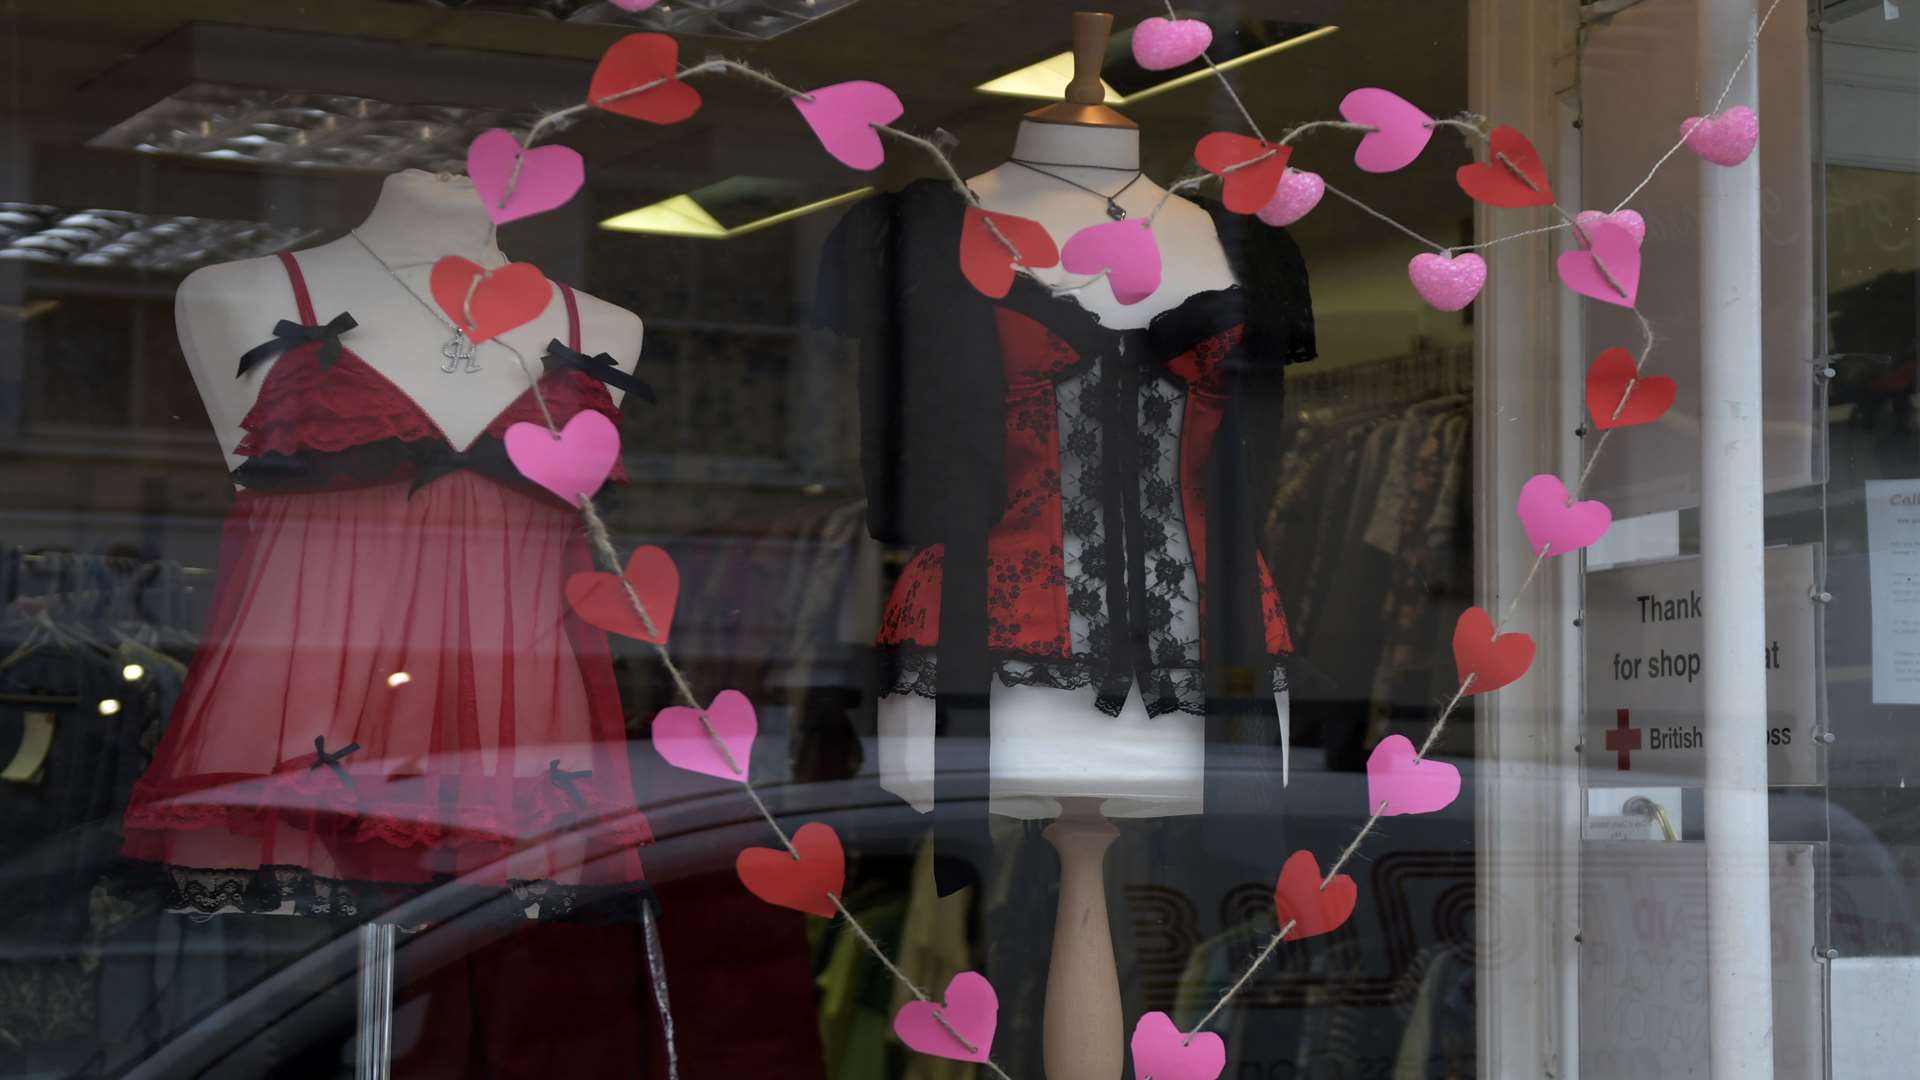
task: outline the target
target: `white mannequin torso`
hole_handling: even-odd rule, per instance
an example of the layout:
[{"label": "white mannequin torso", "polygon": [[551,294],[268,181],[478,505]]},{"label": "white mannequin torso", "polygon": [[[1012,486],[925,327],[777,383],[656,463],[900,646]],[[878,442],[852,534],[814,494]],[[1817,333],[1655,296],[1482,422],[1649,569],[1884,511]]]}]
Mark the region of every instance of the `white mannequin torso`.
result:
[{"label": "white mannequin torso", "polygon": [[[1236,282],[1209,212],[1185,198],[1173,196],[1160,210],[1152,228],[1162,256],[1163,274],[1160,287],[1139,304],[1120,305],[1105,279],[1069,293],[1110,329],[1136,329],[1196,293],[1230,286]],[[1111,194],[1127,184],[1138,168],[1138,131],[1024,120],[1018,130],[1012,156],[1091,189]],[[1061,181],[1010,161],[967,181],[987,209],[1019,215],[1040,223],[1059,246],[1081,229],[1110,221],[1104,200]],[[1166,190],[1143,174],[1115,199],[1134,221],[1147,218],[1161,202]],[[1034,272],[1037,280],[1054,287],[1084,278],[1056,267]]]},{"label": "white mannequin torso", "polygon": [[[1149,718],[1136,687],[1118,718],[1099,712],[1091,692],[1003,686],[997,678],[991,682],[990,810],[1007,816],[1049,818],[1060,814],[1060,798],[1085,797],[1103,800],[1102,812],[1111,818],[1199,813],[1203,807],[1204,719],[1184,713]],[[1110,329],[1138,329],[1193,295],[1237,284],[1209,212],[1176,195],[1161,208],[1153,229],[1164,267],[1160,287],[1138,304],[1120,305],[1105,278],[1067,293]],[[1027,120],[1020,125],[1012,156],[1102,193],[1118,192],[1138,170],[1138,130]],[[1110,221],[1104,199],[1010,161],[966,181],[986,209],[1018,215],[1040,223],[1059,247],[1078,230]],[[879,702],[881,785],[924,812],[932,808],[934,701],[914,695],[892,695]],[[1145,219],[1161,202],[1166,190],[1143,175],[1114,200],[1134,219]],[[1084,279],[1057,266],[1034,274],[1051,287]],[[1276,694],[1283,746],[1286,742],[1288,705],[1285,693]]]},{"label": "white mannequin torso", "polygon": [[[429,290],[431,265],[444,255],[458,255],[492,269],[509,261],[494,243],[494,229],[468,180],[410,170],[388,176],[371,216],[349,236],[296,254],[320,323],[349,311],[359,324],[341,338],[343,344],[414,400],[456,449],[465,450],[505,408],[526,391],[550,340],[567,341],[568,315],[556,287],[548,307],[531,322],[475,347],[480,371],[445,373],[443,347],[452,334]],[[230,468],[243,462],[233,451],[245,433],[240,426],[277,358],[235,377],[240,355],[268,339],[277,320],[299,320],[293,289],[278,257],[268,257],[206,267],[186,277],[176,294],[176,320],[181,346]],[[581,352],[608,352],[623,370],[632,371],[639,357],[644,329],[638,316],[576,290],[581,322]],[[623,392],[609,387],[617,404]]]}]

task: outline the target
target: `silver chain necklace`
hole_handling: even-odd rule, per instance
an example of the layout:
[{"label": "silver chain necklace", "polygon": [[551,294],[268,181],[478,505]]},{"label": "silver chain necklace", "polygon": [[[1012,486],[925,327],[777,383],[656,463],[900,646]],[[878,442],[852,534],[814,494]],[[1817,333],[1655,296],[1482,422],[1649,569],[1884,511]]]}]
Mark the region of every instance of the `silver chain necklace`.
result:
[{"label": "silver chain necklace", "polygon": [[441,355],[446,358],[439,370],[452,375],[457,371],[468,374],[480,372],[481,368],[477,358],[477,346],[460,326],[449,319],[431,303],[421,296],[352,229],[348,233],[374,261],[412,298],[439,321],[446,325],[453,335],[442,346]]},{"label": "silver chain necklace", "polygon": [[[1071,186],[1105,201],[1107,217],[1116,221],[1128,218],[1128,213],[1116,200],[1142,178],[1143,171],[1133,170],[1134,174],[1129,180],[1111,195],[1040,167],[1034,163],[1016,158],[1009,158],[1009,163],[1020,166],[1033,172]],[[1113,168],[1104,166],[1084,166],[1095,168]],[[1112,171],[1126,171],[1114,167]]]}]

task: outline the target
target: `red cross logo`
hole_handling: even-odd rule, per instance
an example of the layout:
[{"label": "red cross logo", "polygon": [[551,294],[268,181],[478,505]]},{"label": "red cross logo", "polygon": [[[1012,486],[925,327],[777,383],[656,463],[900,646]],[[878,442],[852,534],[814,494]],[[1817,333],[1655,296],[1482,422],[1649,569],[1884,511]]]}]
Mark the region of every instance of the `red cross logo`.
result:
[{"label": "red cross logo", "polygon": [[1607,750],[1617,752],[1617,771],[1630,771],[1630,751],[1642,749],[1641,729],[1631,727],[1629,723],[1629,710],[1620,708],[1617,712],[1617,721],[1616,728],[1605,732],[1605,745]]}]

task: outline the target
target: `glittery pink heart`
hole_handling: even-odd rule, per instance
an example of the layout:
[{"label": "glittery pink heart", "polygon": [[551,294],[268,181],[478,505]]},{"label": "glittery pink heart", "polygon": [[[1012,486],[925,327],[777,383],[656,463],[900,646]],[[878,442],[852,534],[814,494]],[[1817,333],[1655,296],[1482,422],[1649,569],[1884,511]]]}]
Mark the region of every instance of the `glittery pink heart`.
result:
[{"label": "glittery pink heart", "polygon": [[1130,1041],[1136,1080],[1215,1080],[1225,1068],[1225,1046],[1219,1035],[1209,1032],[1196,1033],[1189,1041],[1165,1012],[1154,1011],[1143,1015],[1137,1023]]},{"label": "glittery pink heart", "polygon": [[884,149],[880,136],[872,125],[889,123],[903,115],[904,107],[897,95],[887,87],[873,81],[857,80],[821,87],[789,99],[802,115],[828,153],[848,167],[861,170],[872,170],[884,162]]},{"label": "glittery pink heart", "polygon": [[1600,539],[1610,527],[1612,516],[1610,509],[1598,500],[1569,502],[1569,494],[1561,479],[1551,474],[1539,474],[1529,479],[1522,487],[1516,506],[1517,515],[1536,555],[1545,549],[1550,556],[1564,555],[1585,548]]},{"label": "glittery pink heart", "polygon": [[1362,170],[1375,173],[1393,172],[1405,167],[1418,158],[1432,137],[1432,120],[1427,114],[1397,95],[1380,88],[1361,88],[1351,92],[1340,102],[1339,111],[1348,122],[1367,125],[1377,129],[1365,135],[1355,147],[1354,162]]},{"label": "glittery pink heart", "polygon": [[628,12],[642,12],[654,7],[661,0],[609,0],[617,7]]},{"label": "glittery pink heart", "polygon": [[620,453],[619,435],[612,421],[599,412],[584,409],[567,422],[556,438],[544,425],[522,421],[509,426],[503,440],[509,460],[525,478],[552,492],[571,505],[597,491],[611,471]]},{"label": "glittery pink heart", "polygon": [[1160,71],[1175,68],[1197,59],[1212,43],[1212,30],[1204,21],[1187,19],[1171,20],[1161,17],[1150,17],[1137,24],[1131,36],[1131,47],[1135,61],[1145,70]]},{"label": "glittery pink heart", "polygon": [[1324,181],[1318,174],[1289,167],[1284,173],[1271,199],[1257,211],[1257,217],[1270,226],[1286,226],[1299,220],[1316,207],[1323,197],[1325,188]]},{"label": "glittery pink heart", "polygon": [[[568,202],[584,183],[584,164],[580,153],[566,146],[550,145],[524,150],[514,135],[505,129],[494,128],[481,134],[470,143],[466,167],[484,210],[496,225],[545,212]],[[515,159],[521,160],[518,177],[514,176]],[[511,180],[511,195],[506,194]]]},{"label": "glittery pink heart", "polygon": [[1367,767],[1369,812],[1378,811],[1384,816],[1431,813],[1443,809],[1457,798],[1461,787],[1461,775],[1455,766],[1430,759],[1416,760],[1416,748],[1405,736],[1395,734],[1383,739],[1368,758]]},{"label": "glittery pink heart", "polygon": [[1124,306],[1143,301],[1159,287],[1162,274],[1161,254],[1149,223],[1143,219],[1125,219],[1088,227],[1072,235],[1061,250],[1061,265],[1072,274],[1093,274],[1107,270],[1107,280],[1117,301]]},{"label": "glittery pink heart", "polygon": [[[652,731],[652,742],[660,757],[675,767],[727,780],[747,782],[750,755],[757,733],[757,717],[751,701],[738,690],[722,690],[704,711],[713,731],[711,736],[700,721],[700,712],[685,706],[663,708],[655,715]],[[715,741],[716,736],[728,753],[723,755]],[[738,769],[728,763],[728,754]]]},{"label": "glittery pink heart", "polygon": [[962,1061],[985,1062],[988,1058],[997,1023],[997,995],[987,979],[976,972],[967,971],[955,975],[946,987],[943,1003],[916,1001],[905,1004],[896,1014],[893,1023],[895,1032],[908,1047],[921,1053]]},{"label": "glittery pink heart", "polygon": [[1759,133],[1758,115],[1748,106],[1734,106],[1710,118],[1690,117],[1680,127],[1687,147],[1706,161],[1721,166],[1736,166],[1745,161],[1756,147]]},{"label": "glittery pink heart", "polygon": [[1636,245],[1643,244],[1646,232],[1646,222],[1638,212],[1631,210],[1620,210],[1608,213],[1588,209],[1577,214],[1574,220],[1582,230],[1588,230],[1602,224],[1611,224],[1623,229],[1632,236]]},{"label": "glittery pink heart", "polygon": [[1562,252],[1556,260],[1556,268],[1563,284],[1575,292],[1593,299],[1628,308],[1635,307],[1642,263],[1639,244],[1625,226],[1611,224],[1600,224],[1583,230],[1588,247]]},{"label": "glittery pink heart", "polygon": [[1486,283],[1487,265],[1479,255],[1470,252],[1448,257],[1435,253],[1423,253],[1414,257],[1409,264],[1409,277],[1415,289],[1426,302],[1440,311],[1458,311],[1471,304]]}]

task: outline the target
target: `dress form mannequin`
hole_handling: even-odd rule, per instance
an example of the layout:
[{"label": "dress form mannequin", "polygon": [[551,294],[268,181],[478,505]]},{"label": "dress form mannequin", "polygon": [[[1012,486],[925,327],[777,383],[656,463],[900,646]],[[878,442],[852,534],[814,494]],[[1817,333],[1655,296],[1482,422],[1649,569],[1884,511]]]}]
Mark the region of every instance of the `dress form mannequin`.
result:
[{"label": "dress form mannequin", "polygon": [[[468,179],[409,170],[387,176],[373,211],[352,235],[297,254],[322,322],[346,310],[359,322],[342,341],[423,408],[456,448],[466,449],[502,409],[527,390],[550,340],[566,338],[567,313],[557,294],[538,318],[476,347],[477,372],[443,373],[443,349],[451,333],[433,300],[428,281],[434,261],[455,254],[492,269],[509,261],[496,245],[494,228]],[[237,379],[234,374],[241,354],[265,340],[276,318],[297,318],[287,276],[273,257],[208,266],[186,277],[176,294],[176,321],[183,352],[231,468],[243,461],[233,452],[243,435],[241,424],[274,361],[259,364]],[[638,316],[578,291],[583,353],[608,352],[624,370],[631,371],[639,358],[643,329]],[[434,310],[428,311],[367,252],[368,247]],[[608,387],[617,404],[624,391]]]},{"label": "dress form mannequin", "polygon": [[[1117,718],[1098,711],[1092,694],[1034,686],[1007,686],[996,680],[990,684],[990,810],[1015,817],[1056,819],[1044,832],[1061,859],[1061,876],[1044,1020],[1046,1074],[1050,1080],[1114,1080],[1122,1071],[1126,1038],[1102,873],[1104,854],[1117,832],[1108,818],[1200,813],[1205,759],[1205,720],[1183,712],[1149,718],[1136,686]],[[1121,306],[1104,278],[1066,294],[1111,330],[1138,329],[1193,295],[1237,284],[1209,212],[1139,175],[1139,131],[1131,121],[1102,105],[1099,65],[1112,16],[1078,12],[1074,28],[1075,77],[1066,102],[1031,113],[1019,126],[1011,161],[967,181],[985,208],[1040,222],[1059,246],[1080,229],[1108,222],[1107,195],[1135,221],[1155,213],[1154,232],[1164,262],[1160,289],[1138,304]],[[898,694],[882,698],[879,711],[882,784],[924,811],[931,808],[935,703],[922,695]],[[1056,267],[1035,275],[1053,288],[1081,278]],[[1284,743],[1288,702],[1276,694]],[[1184,539],[1173,543],[1184,560]]]}]

